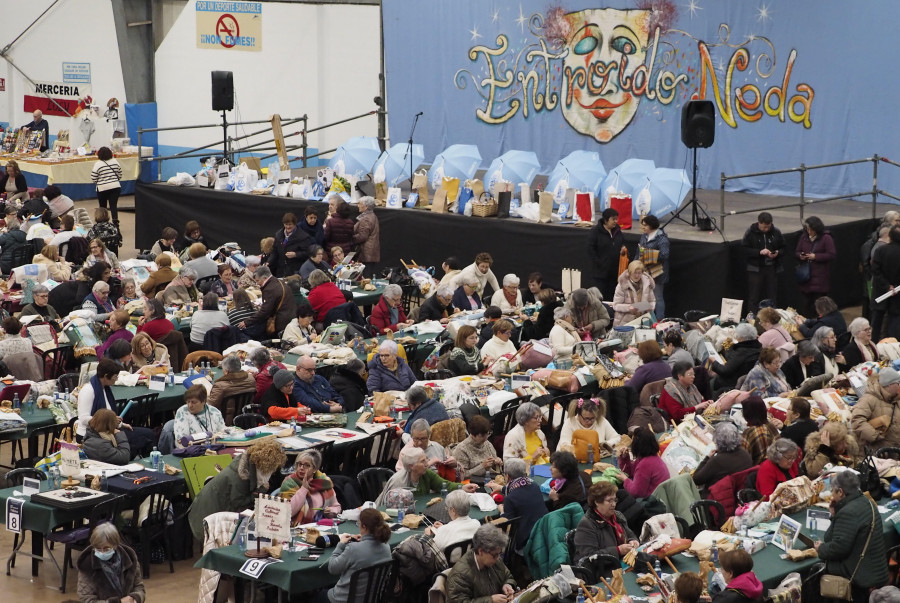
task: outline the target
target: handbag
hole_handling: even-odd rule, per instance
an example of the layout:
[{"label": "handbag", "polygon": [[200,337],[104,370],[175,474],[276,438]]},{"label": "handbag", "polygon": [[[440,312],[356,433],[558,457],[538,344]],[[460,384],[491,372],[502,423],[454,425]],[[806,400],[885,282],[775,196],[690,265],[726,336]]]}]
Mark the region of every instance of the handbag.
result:
[{"label": "handbag", "polygon": [[266,324],[266,334],[271,335],[276,333],[276,320],[277,314],[283,304],[286,293],[286,289],[284,283],[280,283],[283,289],[281,298],[279,303],[274,314],[267,319]]},{"label": "handbag", "polygon": [[[808,260],[796,266],[795,271],[795,279],[798,284],[803,284],[807,282],[811,279],[811,261]],[[812,245],[810,253],[814,253],[817,241],[814,241]]]},{"label": "handbag", "polygon": [[634,329],[633,336],[633,342],[637,344],[646,341],[655,341],[657,338],[657,331],[652,325],[651,320],[648,316],[644,316],[641,320],[641,326]]},{"label": "handbag", "polygon": [[872,520],[868,537],[856,566],[850,578],[828,574],[823,575],[820,582],[820,596],[825,597],[849,601],[853,600],[851,584],[859,568],[868,548],[875,525],[875,510],[873,505],[872,510]]}]

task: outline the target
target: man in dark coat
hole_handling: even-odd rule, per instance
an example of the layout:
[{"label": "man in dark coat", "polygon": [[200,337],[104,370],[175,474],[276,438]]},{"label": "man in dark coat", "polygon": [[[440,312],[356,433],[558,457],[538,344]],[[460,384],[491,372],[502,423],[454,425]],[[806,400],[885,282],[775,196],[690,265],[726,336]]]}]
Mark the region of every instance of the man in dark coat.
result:
[{"label": "man in dark coat", "polygon": [[40,148],[41,153],[49,148],[49,123],[43,117],[42,111],[36,109],[33,113],[33,121],[23,126],[23,127],[33,131],[38,130],[43,131],[43,136]]},{"label": "man in dark coat", "polygon": [[282,332],[293,319],[297,312],[295,300],[290,288],[279,279],[274,277],[269,269],[263,266],[256,270],[254,277],[262,292],[262,303],[256,313],[238,324],[238,328],[244,330],[247,336],[257,340],[266,338],[266,323],[270,316],[275,316],[275,335]]},{"label": "man in dark coat", "polygon": [[747,263],[748,283],[748,294],[747,299],[749,312],[757,312],[760,298],[771,299],[774,303],[777,293],[777,274],[783,271],[781,260],[785,250],[785,243],[781,231],[773,225],[772,215],[768,212],[761,212],[758,216],[757,222],[751,225],[744,234],[742,244]]},{"label": "man in dark coat", "polygon": [[602,293],[604,300],[612,300],[619,275],[618,269],[620,256],[623,250],[627,253],[624,242],[624,236],[618,224],[619,213],[614,209],[608,208],[602,212],[600,221],[591,229],[588,248],[589,255],[593,263],[595,283]]},{"label": "man in dark coat", "polygon": [[279,277],[284,277],[297,274],[303,264],[308,258],[308,249],[317,242],[305,231],[297,227],[297,216],[289,211],[282,218],[283,228],[275,234],[275,243],[268,265],[273,274]]},{"label": "man in dark coat", "polygon": [[798,343],[796,354],[783,363],[782,370],[789,385],[794,388],[799,387],[800,384],[808,378],[818,376],[824,374],[824,367],[823,360],[819,357],[821,354],[812,342],[808,340],[804,340]]},{"label": "man in dark coat", "polygon": [[732,347],[723,354],[726,361],[724,365],[714,361],[710,369],[716,374],[715,387],[716,391],[735,388],[738,377],[747,375],[758,361],[762,346],[756,338],[756,331],[754,327],[746,323],[741,323],[735,329],[735,337],[737,341]]},{"label": "man in dark coat", "polygon": [[[873,299],[887,292],[893,287],[900,286],[900,226],[894,226],[889,233],[890,242],[876,249],[873,255],[871,265],[873,280],[872,295]],[[894,296],[888,298],[887,313],[881,336],[900,337],[900,296]]]},{"label": "man in dark coat", "polygon": [[344,400],[343,407],[346,412],[354,412],[362,407],[368,394],[366,382],[362,374],[366,371],[365,363],[355,357],[344,366],[339,366],[330,380],[331,385]]}]

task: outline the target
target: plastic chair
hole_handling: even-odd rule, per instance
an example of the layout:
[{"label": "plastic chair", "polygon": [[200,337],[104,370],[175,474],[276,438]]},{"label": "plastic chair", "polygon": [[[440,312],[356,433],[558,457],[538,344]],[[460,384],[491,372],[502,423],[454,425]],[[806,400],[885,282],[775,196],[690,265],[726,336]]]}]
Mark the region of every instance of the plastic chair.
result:
[{"label": "plastic chair", "polygon": [[75,365],[74,347],[67,345],[50,349],[42,352],[42,356],[45,380],[56,379],[66,373],[66,368]]},{"label": "plastic chair", "polygon": [[594,584],[598,582],[592,570],[586,567],[578,565],[571,565],[570,567],[576,579],[588,584]]},{"label": "plastic chair", "polygon": [[464,555],[472,548],[473,544],[472,539],[461,541],[447,546],[444,550],[444,555],[447,561],[451,566],[460,558]]},{"label": "plastic chair", "polygon": [[237,410],[242,408],[246,405],[252,403],[256,393],[255,390],[246,392],[235,394],[222,400],[220,409],[227,427],[233,425],[233,418],[239,414]]},{"label": "plastic chair", "polygon": [[394,465],[394,460],[392,454],[394,440],[398,437],[396,431],[392,429],[385,429],[373,434],[372,454],[371,463],[373,467],[384,467],[389,468]]},{"label": "plastic chair", "polygon": [[392,560],[355,571],[350,578],[347,600],[357,603],[378,603],[388,599],[389,590],[393,585],[393,578],[396,574],[396,561]]},{"label": "plastic chair", "polygon": [[34,246],[27,242],[25,244],[13,250],[11,265],[11,268],[16,268],[30,263],[34,255]]},{"label": "plastic chair", "polygon": [[508,539],[507,546],[503,554],[504,556],[504,562],[508,565],[510,564],[515,553],[515,546],[519,525],[521,521],[521,517],[515,517],[504,521],[501,519],[493,524],[506,534]]},{"label": "plastic chair", "polygon": [[247,430],[266,424],[266,419],[263,415],[255,413],[244,413],[234,417],[233,424],[236,427]]},{"label": "plastic chair", "polygon": [[423,378],[427,381],[447,379],[456,376],[453,372],[447,369],[432,369],[424,372]]},{"label": "plastic chair", "polygon": [[375,501],[382,491],[386,482],[396,473],[389,469],[381,467],[370,467],[359,472],[357,478],[360,488],[360,493],[364,500],[369,501]]},{"label": "plastic chair", "polygon": [[204,456],[182,459],[182,465],[185,481],[192,498],[196,498],[202,488],[208,479],[213,477],[233,461],[231,454],[221,454],[219,455]]},{"label": "plastic chair", "polygon": [[801,601],[815,601],[821,599],[819,585],[820,579],[826,568],[825,562],[816,562],[810,569],[805,579],[803,579],[801,586]]},{"label": "plastic chair", "polygon": [[67,388],[72,393],[78,386],[80,377],[80,373],[65,373],[57,377],[57,386],[60,392],[65,392]]},{"label": "plastic chair", "polygon": [[[33,467],[37,461],[49,455],[60,438],[62,431],[66,428],[67,424],[53,424],[34,429],[29,437],[29,442],[33,440],[39,444],[36,446],[37,456],[33,458],[26,459],[23,451],[21,439],[12,442],[11,459],[12,467],[17,465],[16,455],[17,448],[20,456],[19,463],[26,461]],[[45,437],[41,446],[40,440],[41,435]]]},{"label": "plastic chair", "polygon": [[575,547],[574,540],[576,529],[572,529],[567,532],[564,537],[564,540],[566,544],[569,556],[569,564],[573,563],[576,556],[576,552]]},{"label": "plastic chair", "polygon": [[704,499],[692,503],[690,507],[691,514],[696,524],[700,525],[701,529],[712,530],[719,530],[726,518],[726,514],[723,506],[717,501]]},{"label": "plastic chair", "polygon": [[[557,448],[563,422],[567,419],[567,411],[572,401],[585,397],[581,392],[560,395],[550,398],[549,403],[549,410],[546,424],[541,426],[547,439],[548,446],[552,451]],[[561,413],[562,419],[558,428],[556,427],[557,417],[557,412]],[[557,403],[561,408],[557,411]]]},{"label": "plastic chair", "polygon": [[241,413],[245,414],[250,413],[259,414],[263,414],[262,409],[262,404],[249,404],[241,407]]},{"label": "plastic chair", "polygon": [[[22,486],[25,478],[32,478],[44,481],[48,478],[41,470],[34,468],[20,468],[9,471],[6,475],[6,487],[10,488]],[[7,562],[7,575],[11,575],[11,568],[15,566],[16,551],[19,549],[19,540],[20,534],[14,533],[13,550]],[[32,531],[32,539],[36,536]],[[22,535],[24,539],[24,532]]]},{"label": "plastic chair", "polygon": [[756,490],[752,488],[745,488],[737,491],[737,499],[741,505],[751,502],[759,500],[762,498],[762,494]]},{"label": "plastic chair", "polygon": [[334,441],[327,441],[315,444],[307,448],[307,450],[316,450],[322,454],[323,464],[320,470],[328,475],[337,471],[338,468],[335,462],[335,456],[333,453],[334,445]]},{"label": "plastic chair", "polygon": [[[117,400],[116,403],[117,414],[123,418],[127,423],[133,426],[150,427],[150,417],[159,395],[158,393],[152,393],[133,397],[126,400]],[[129,402],[133,403],[126,416],[121,414],[125,409]]]},{"label": "plastic chair", "polygon": [[[140,560],[144,579],[148,579],[150,575],[149,571],[151,542],[162,538],[166,552],[166,557],[169,563],[170,573],[175,573],[171,555],[172,546],[169,527],[167,523],[169,516],[169,510],[172,506],[171,497],[177,482],[161,482],[149,487],[142,492],[142,496],[135,500],[131,522],[123,527],[121,532],[128,537],[136,544],[135,549]],[[149,512],[147,518],[142,522],[138,524],[139,511],[142,501],[149,499]]]},{"label": "plastic chair", "polygon": [[681,538],[690,538],[690,527],[688,523],[683,517],[675,516],[676,523],[678,524],[679,530],[679,534]]},{"label": "plastic chair", "polygon": [[66,593],[67,570],[72,564],[72,550],[82,551],[90,544],[89,539],[91,534],[96,526],[102,523],[115,521],[121,503],[125,497],[117,496],[112,499],[98,504],[90,509],[90,514],[88,518],[88,523],[66,530],[52,532],[47,535],[48,542],[64,544],[64,557],[61,572],[61,578],[60,589],[62,593]]},{"label": "plastic chair", "polygon": [[351,477],[356,477],[362,470],[371,466],[371,453],[374,442],[374,437],[370,436],[347,444],[338,453],[341,457],[340,468],[335,473]]},{"label": "plastic chair", "polygon": [[889,574],[889,585],[896,586],[900,586],[900,545],[897,545],[888,549],[886,555]]},{"label": "plastic chair", "polygon": [[219,275],[213,275],[205,277],[196,280],[195,286],[197,290],[203,293],[207,293],[214,282],[219,279]]}]

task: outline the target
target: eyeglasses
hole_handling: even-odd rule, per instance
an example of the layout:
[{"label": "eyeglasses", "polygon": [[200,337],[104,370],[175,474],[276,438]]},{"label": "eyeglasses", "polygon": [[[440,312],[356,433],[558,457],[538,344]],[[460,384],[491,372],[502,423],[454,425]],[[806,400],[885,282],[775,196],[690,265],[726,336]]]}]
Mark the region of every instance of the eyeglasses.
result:
[{"label": "eyeglasses", "polygon": [[380,353],[378,354],[379,358],[390,358],[394,355],[390,353]]},{"label": "eyeglasses", "polygon": [[311,371],[315,371],[315,367],[305,367],[298,365],[296,370]]},{"label": "eyeglasses", "polygon": [[313,465],[309,463],[298,463],[297,465],[296,463],[296,468],[310,469],[314,466]]}]

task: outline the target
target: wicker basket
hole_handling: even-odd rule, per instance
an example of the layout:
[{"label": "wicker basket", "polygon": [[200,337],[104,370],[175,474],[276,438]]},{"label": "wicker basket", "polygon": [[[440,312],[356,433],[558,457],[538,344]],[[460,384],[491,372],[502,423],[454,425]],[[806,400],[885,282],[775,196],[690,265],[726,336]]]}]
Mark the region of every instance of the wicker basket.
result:
[{"label": "wicker basket", "polygon": [[483,217],[490,217],[498,215],[498,202],[487,193],[483,193],[480,197],[478,201],[470,201],[472,208],[472,216]]}]

